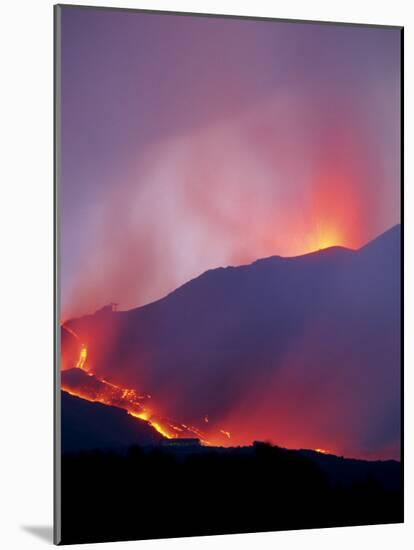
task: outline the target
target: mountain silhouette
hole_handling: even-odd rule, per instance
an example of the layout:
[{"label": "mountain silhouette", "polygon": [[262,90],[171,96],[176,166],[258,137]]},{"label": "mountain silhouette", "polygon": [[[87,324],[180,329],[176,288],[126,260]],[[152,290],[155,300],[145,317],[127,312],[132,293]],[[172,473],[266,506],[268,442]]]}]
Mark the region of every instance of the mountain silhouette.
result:
[{"label": "mountain silhouette", "polygon": [[358,250],[335,247],[292,258],[276,256],[258,260],[249,265],[209,270],[156,302],[124,312],[104,308],[96,313],[66,322],[88,345],[88,357],[100,377],[152,394],[162,413],[181,421],[196,423],[208,413],[211,428],[225,422],[235,444],[247,444],[255,439],[270,440],[288,447],[325,447],[338,454],[367,458],[375,457],[398,458],[400,435],[400,253],[401,245],[400,226],[396,226]]}]

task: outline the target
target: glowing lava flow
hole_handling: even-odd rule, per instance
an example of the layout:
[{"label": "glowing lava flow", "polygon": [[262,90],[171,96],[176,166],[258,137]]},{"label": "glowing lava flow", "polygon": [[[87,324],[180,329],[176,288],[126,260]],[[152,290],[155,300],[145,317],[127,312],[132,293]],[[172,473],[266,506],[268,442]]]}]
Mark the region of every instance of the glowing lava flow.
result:
[{"label": "glowing lava flow", "polygon": [[86,346],[82,346],[82,349],[81,347],[79,358],[75,368],[84,369],[85,364],[87,357],[87,348]]},{"label": "glowing lava flow", "polygon": [[155,419],[149,410],[143,405],[143,401],[150,398],[146,395],[141,397],[135,390],[120,387],[105,380],[96,377],[86,366],[87,356],[87,348],[84,344],[80,349],[79,357],[75,366],[75,371],[83,371],[86,376],[81,378],[72,376],[73,370],[66,370],[62,375],[62,389],[73,395],[89,401],[96,402],[125,409],[131,415],[147,422],[158,432],[166,438],[178,437],[174,434],[167,427],[173,428],[172,424],[168,423],[168,427],[163,425],[159,419]]},{"label": "glowing lava flow", "polygon": [[[79,352],[79,356],[73,368],[62,371],[61,380],[61,386],[63,390],[73,395],[92,402],[99,402],[106,405],[122,408],[134,417],[147,422],[160,434],[169,439],[184,437],[198,437],[203,444],[210,444],[205,434],[196,427],[172,422],[168,420],[159,418],[145,405],[152,396],[139,394],[135,390],[121,387],[95,376],[87,363],[88,355],[87,345],[82,344]],[[79,336],[71,329],[65,325],[65,329],[69,332],[80,342]],[[223,432],[228,437],[227,432]]]}]

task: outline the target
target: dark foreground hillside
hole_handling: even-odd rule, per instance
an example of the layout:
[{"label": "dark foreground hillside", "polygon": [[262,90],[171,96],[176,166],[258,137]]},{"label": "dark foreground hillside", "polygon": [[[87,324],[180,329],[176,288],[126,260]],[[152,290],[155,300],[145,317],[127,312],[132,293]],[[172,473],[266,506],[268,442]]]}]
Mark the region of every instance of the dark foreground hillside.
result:
[{"label": "dark foreground hillside", "polygon": [[403,522],[403,511],[400,464],[394,461],[378,462],[350,461],[336,457],[320,457],[313,453],[286,450],[258,443],[252,447],[229,449],[167,449],[160,447],[133,447],[124,453],[99,451],[73,455],[62,455],[62,544],[133,539],[161,538],[232,533]]},{"label": "dark foreground hillside", "polygon": [[[154,444],[163,439],[147,422],[131,416],[124,409],[99,403],[92,403],[78,397],[70,395],[62,390],[61,395],[61,419],[62,441],[62,453],[85,451],[102,448],[109,449],[128,446],[138,443],[145,445]],[[80,373],[85,374],[79,369],[74,369]]]}]

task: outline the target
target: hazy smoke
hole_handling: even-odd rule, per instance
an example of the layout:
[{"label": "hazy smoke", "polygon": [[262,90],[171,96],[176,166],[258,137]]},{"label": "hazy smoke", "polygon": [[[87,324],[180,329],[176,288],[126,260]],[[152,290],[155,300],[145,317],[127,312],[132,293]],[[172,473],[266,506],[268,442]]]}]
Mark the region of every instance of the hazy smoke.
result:
[{"label": "hazy smoke", "polygon": [[236,117],[184,135],[173,137],[149,148],[138,156],[111,186],[103,201],[90,207],[91,215],[85,234],[86,247],[69,296],[63,300],[63,318],[91,311],[111,301],[118,302],[121,308],[129,308],[155,300],[209,268],[250,262],[258,258],[276,254],[290,256],[336,244],[358,247],[384,229],[381,225],[377,185],[385,178],[370,160],[371,152],[357,124],[358,115],[351,108],[336,131],[334,138],[327,139],[333,132],[320,133],[321,119],[331,125],[329,113],[318,112],[286,93]]}]

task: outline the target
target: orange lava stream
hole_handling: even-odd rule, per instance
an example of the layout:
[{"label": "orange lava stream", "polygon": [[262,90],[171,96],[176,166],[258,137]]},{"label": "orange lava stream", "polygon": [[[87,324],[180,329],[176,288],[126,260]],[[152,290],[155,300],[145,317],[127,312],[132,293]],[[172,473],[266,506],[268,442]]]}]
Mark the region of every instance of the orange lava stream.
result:
[{"label": "orange lava stream", "polygon": [[86,346],[82,346],[77,364],[76,363],[76,368],[83,369],[84,369],[85,364],[87,357],[87,350]]},{"label": "orange lava stream", "polygon": [[[82,384],[78,387],[74,388],[70,384],[62,382],[61,386],[63,390],[72,395],[86,400],[92,402],[99,402],[105,405],[122,408],[128,412],[131,416],[147,422],[159,433],[167,439],[194,437],[198,438],[202,444],[211,446],[212,442],[208,440],[206,434],[194,426],[185,424],[175,423],[169,420],[158,418],[144,403],[152,397],[147,394],[142,396],[135,390],[121,387],[98,377],[92,372],[90,367],[87,362],[88,356],[88,349],[86,345],[82,344],[80,349],[79,356],[75,365],[75,368],[83,371],[87,375],[91,377],[95,386],[88,387],[88,384]],[[65,325],[65,328],[80,342],[79,336],[71,329]],[[230,433],[224,430],[218,431],[230,440]],[[204,423],[208,423],[208,416],[205,416]]]}]

